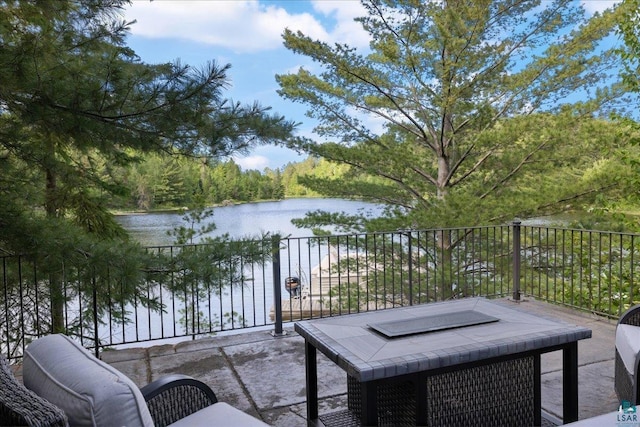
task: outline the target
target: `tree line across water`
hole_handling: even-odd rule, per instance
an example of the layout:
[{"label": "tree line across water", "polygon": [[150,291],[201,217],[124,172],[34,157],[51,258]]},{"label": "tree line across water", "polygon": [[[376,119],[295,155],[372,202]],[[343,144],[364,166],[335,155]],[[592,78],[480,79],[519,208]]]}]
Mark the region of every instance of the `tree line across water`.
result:
[{"label": "tree line across water", "polygon": [[130,210],[141,211],[171,209],[178,207],[210,206],[241,202],[249,202],[265,200],[280,200],[287,197],[318,197],[320,194],[302,185],[298,178],[305,176],[333,179],[339,178],[348,169],[343,166],[337,166],[321,159],[311,157],[301,162],[289,163],[280,169],[244,170],[232,159],[224,160],[175,156],[164,154],[150,154],[143,157],[141,162],[116,171],[118,181],[123,182],[127,190],[120,196],[111,200],[111,208],[117,210]]}]

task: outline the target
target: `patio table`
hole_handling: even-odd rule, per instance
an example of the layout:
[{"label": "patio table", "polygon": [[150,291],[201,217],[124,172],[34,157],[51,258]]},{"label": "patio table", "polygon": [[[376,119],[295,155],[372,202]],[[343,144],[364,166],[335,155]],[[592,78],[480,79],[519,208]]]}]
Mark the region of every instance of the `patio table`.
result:
[{"label": "patio table", "polygon": [[[307,418],[309,426],[348,425],[453,425],[541,425],[541,354],[559,350],[563,351],[563,423],[578,420],[578,340],[591,338],[591,329],[528,313],[512,302],[495,302],[480,297],[457,300],[303,321],[295,324],[295,329],[305,340]],[[347,373],[348,395],[348,410],[318,415],[317,349]]]}]

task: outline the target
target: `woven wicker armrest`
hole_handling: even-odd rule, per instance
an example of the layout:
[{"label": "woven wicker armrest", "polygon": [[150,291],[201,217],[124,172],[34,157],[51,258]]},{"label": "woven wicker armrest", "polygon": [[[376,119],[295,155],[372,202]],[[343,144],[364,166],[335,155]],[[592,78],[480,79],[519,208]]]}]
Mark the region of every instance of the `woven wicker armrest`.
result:
[{"label": "woven wicker armrest", "polygon": [[141,391],[144,397],[156,427],[169,425],[187,416],[213,404],[218,401],[212,389],[204,383],[189,376],[176,374],[167,376],[159,379],[143,387]]},{"label": "woven wicker armrest", "polygon": [[36,426],[40,427],[57,426],[68,426],[68,421],[66,416],[62,410],[57,407],[25,387],[19,382],[15,378],[6,359],[0,354],[0,425],[7,426]]},{"label": "woven wicker armrest", "polygon": [[[624,341],[620,343],[618,341],[618,329],[616,329],[616,336],[614,373],[614,388],[618,398],[621,401],[625,400],[630,402],[634,405],[640,404],[640,384],[638,380],[639,374],[635,368],[630,372],[623,361],[623,355],[618,346],[628,348]],[[617,328],[621,325],[640,326],[640,305],[636,305],[629,308],[619,319]],[[638,354],[636,353],[635,357],[636,359],[635,365],[637,368],[637,362]]]},{"label": "woven wicker armrest", "polygon": [[629,308],[621,317],[618,322],[618,324],[627,324],[636,326],[640,326],[640,305],[636,305]]}]

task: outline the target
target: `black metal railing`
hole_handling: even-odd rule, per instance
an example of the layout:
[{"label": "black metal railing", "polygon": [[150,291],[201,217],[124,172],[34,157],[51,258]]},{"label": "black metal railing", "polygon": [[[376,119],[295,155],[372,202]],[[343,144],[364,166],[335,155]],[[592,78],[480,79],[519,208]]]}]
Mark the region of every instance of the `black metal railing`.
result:
[{"label": "black metal railing", "polygon": [[55,330],[75,336],[86,347],[96,349],[124,344],[221,333],[225,331],[258,327],[273,328],[274,335],[282,335],[284,323],[301,319],[330,316],[473,296],[522,298],[530,297],[615,318],[636,301],[640,301],[640,292],[636,283],[640,235],[632,234],[527,226],[516,222],[505,226],[420,230],[298,238],[275,238],[218,245],[159,246],[147,248],[149,263],[143,267],[143,279],[133,285],[125,282],[116,272],[90,271],[79,265],[43,266],[25,256],[0,256],[0,318],[2,322],[0,350],[10,358],[20,358],[25,347],[31,340]]}]

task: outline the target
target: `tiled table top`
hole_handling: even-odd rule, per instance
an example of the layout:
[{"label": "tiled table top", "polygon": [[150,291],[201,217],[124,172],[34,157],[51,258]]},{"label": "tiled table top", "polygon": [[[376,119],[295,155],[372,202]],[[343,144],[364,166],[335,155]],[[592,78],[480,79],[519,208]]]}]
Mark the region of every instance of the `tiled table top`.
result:
[{"label": "tiled table top", "polygon": [[[531,314],[514,307],[480,298],[469,298],[444,302],[304,321],[296,323],[295,328],[299,334],[348,373],[360,381],[367,381],[434,369],[532,350],[539,350],[591,337],[591,330],[560,321]],[[368,325],[376,323],[458,312],[464,310],[471,310],[498,318],[496,322],[392,338],[388,338],[372,330]]]}]

